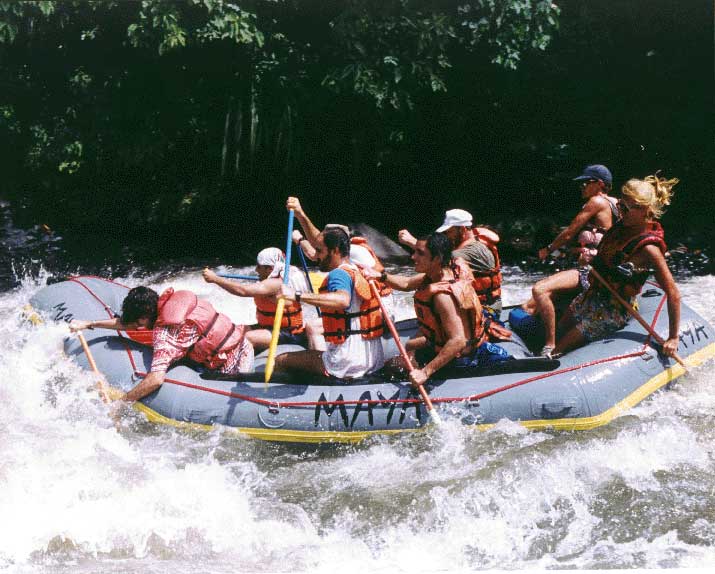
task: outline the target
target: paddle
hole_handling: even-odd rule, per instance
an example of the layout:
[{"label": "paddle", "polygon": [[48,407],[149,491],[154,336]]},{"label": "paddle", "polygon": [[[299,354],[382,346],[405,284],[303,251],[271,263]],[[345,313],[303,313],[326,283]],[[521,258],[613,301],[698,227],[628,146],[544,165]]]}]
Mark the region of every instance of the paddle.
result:
[{"label": "paddle", "polygon": [[[379,304],[384,320],[390,331],[409,372],[411,372],[414,368],[410,359],[402,343],[394,324],[390,318],[388,313],[385,307],[374,280],[369,280],[369,284],[372,291]],[[427,411],[432,421],[436,426],[440,426],[442,423],[441,417],[434,409],[433,405],[423,385],[419,385],[418,389]]]},{"label": "paddle", "polygon": [[259,281],[261,277],[250,275],[233,274],[223,273],[217,273],[218,277],[233,279],[238,279],[252,281]]},{"label": "paddle", "polygon": [[[312,293],[316,292],[315,291],[307,266],[305,256],[300,244],[297,244],[297,249],[301,263],[302,268],[308,284]],[[319,308],[315,307],[319,318],[321,316],[321,312]]]},{"label": "paddle", "polygon": [[84,336],[81,332],[77,332],[77,335],[84,352],[88,360],[90,367],[97,377],[96,387],[103,402],[107,403],[111,400],[110,395],[110,390],[108,389],[102,374],[98,369],[90,349]]},{"label": "paddle", "polygon": [[[277,302],[275,315],[265,372],[265,383],[268,383],[272,375],[275,364],[275,356],[285,304],[285,299],[281,296]],[[288,216],[288,225],[285,262],[283,282],[286,286],[289,282],[290,264],[292,246],[292,236],[294,220],[294,211],[291,209]]]},{"label": "paddle", "polygon": [[[608,289],[608,290],[633,318],[637,320],[643,327],[659,344],[663,345],[665,341],[643,318],[626,300],[622,298],[620,294],[606,281],[594,267],[592,267],[591,272],[602,285]],[[687,367],[683,359],[677,353],[672,356],[687,372]]]}]

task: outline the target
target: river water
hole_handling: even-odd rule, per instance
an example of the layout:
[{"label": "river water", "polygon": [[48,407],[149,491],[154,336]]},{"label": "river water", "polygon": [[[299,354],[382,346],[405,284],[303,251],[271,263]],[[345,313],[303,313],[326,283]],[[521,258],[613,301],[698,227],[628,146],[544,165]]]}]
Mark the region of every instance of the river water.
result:
[{"label": "river water", "polygon": [[[580,432],[529,432],[505,420],[489,431],[476,432],[448,420],[441,430],[372,440],[357,446],[309,448],[261,443],[217,427],[213,432],[191,432],[150,424],[133,410],[116,416],[88,389],[93,379],[62,355],[66,325],[27,326],[19,318],[19,311],[53,274],[30,262],[0,295],[0,403],[3,407],[0,437],[0,571],[17,572],[335,572],[406,572],[505,569],[689,568],[715,566],[715,399],[711,364],[703,366],[602,429]],[[150,275],[138,268],[120,278],[124,283],[189,288],[209,297],[237,321],[248,321],[253,304],[202,283],[198,268],[174,269],[171,274]],[[715,276],[679,280],[684,300],[715,324]],[[535,277],[507,269],[506,304],[524,300]],[[410,314],[408,299],[401,301],[400,315]]]}]

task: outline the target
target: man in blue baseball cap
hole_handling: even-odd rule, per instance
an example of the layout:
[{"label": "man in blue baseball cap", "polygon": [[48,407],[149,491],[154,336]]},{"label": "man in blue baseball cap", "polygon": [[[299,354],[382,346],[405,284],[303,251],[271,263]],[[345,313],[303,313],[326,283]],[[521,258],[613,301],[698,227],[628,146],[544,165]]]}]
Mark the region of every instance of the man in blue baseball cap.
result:
[{"label": "man in blue baseball cap", "polygon": [[579,290],[588,288],[588,279],[589,264],[596,252],[598,244],[606,231],[615,223],[619,216],[617,205],[617,199],[609,195],[612,184],[612,174],[608,168],[600,164],[593,164],[585,167],[581,175],[572,180],[579,183],[582,197],[586,202],[568,226],[547,246],[538,251],[539,259],[544,260],[551,254],[556,254],[573,239],[578,238],[579,252],[578,268],[561,271],[537,282],[532,289],[532,298],[521,307],[530,314],[539,315],[544,325],[545,339],[542,355],[550,357],[555,345],[556,331],[556,315],[553,299],[564,296],[574,296]]},{"label": "man in blue baseball cap", "polygon": [[606,166],[599,164],[593,164],[585,167],[582,174],[574,179],[573,181],[584,181],[593,180],[602,182],[610,191],[612,183],[612,175],[610,171]]},{"label": "man in blue baseball cap", "polygon": [[572,180],[579,183],[582,197],[586,202],[580,211],[567,228],[562,231],[548,246],[540,249],[538,253],[539,259],[544,260],[552,253],[558,251],[585,229],[598,230],[601,234],[613,225],[618,217],[617,200],[609,195],[612,184],[612,174],[606,166],[599,164],[593,164],[585,167],[581,175]]}]

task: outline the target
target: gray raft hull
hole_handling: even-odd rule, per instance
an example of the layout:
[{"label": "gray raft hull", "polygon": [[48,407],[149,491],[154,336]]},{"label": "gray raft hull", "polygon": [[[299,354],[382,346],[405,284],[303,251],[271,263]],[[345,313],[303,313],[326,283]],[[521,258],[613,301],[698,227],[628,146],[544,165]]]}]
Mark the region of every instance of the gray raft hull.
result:
[{"label": "gray raft hull", "polygon": [[[530,428],[587,429],[601,426],[686,372],[679,364],[660,355],[651,344],[643,327],[632,321],[611,337],[569,353],[557,361],[529,357],[528,349],[518,340],[505,345],[517,359],[491,368],[445,369],[432,378],[427,390],[442,415],[456,417],[464,424],[486,429],[505,417]],[[234,377],[223,377],[188,364],[172,366],[161,389],[134,405],[152,421],[175,425],[228,426],[260,439],[306,443],[321,442],[355,442],[375,433],[397,433],[421,429],[429,420],[423,405],[407,380],[387,380],[377,375],[345,383],[313,375],[276,373],[268,386],[262,382],[265,354],[257,356],[256,373]],[[127,287],[97,277],[79,277],[43,288],[32,300],[33,307],[53,320],[94,319],[118,315]],[[97,329],[84,332],[95,361],[111,386],[124,392],[132,388],[151,367],[151,349],[131,340],[121,332]],[[679,353],[692,368],[715,356],[715,331],[703,318],[683,304]],[[654,283],[649,283],[639,299],[639,311],[661,336],[669,332],[664,292]],[[68,336],[64,350],[84,368],[90,368],[77,338]],[[414,322],[403,322],[400,326],[404,339],[414,332]],[[398,354],[393,341],[383,338],[387,356]],[[283,346],[278,353],[297,349]]]}]

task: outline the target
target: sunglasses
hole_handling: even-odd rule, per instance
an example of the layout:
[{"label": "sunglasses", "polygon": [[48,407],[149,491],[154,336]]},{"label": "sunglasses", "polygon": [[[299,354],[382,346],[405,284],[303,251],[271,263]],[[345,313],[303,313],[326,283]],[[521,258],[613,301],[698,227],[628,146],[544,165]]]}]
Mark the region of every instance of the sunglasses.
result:
[{"label": "sunglasses", "polygon": [[623,214],[625,214],[632,210],[636,209],[640,209],[644,207],[646,207],[645,206],[637,204],[630,205],[622,200],[623,199],[619,199],[618,204],[619,208]]},{"label": "sunglasses", "polygon": [[583,188],[592,183],[599,181],[600,180],[594,179],[588,179],[580,182],[580,187]]}]

